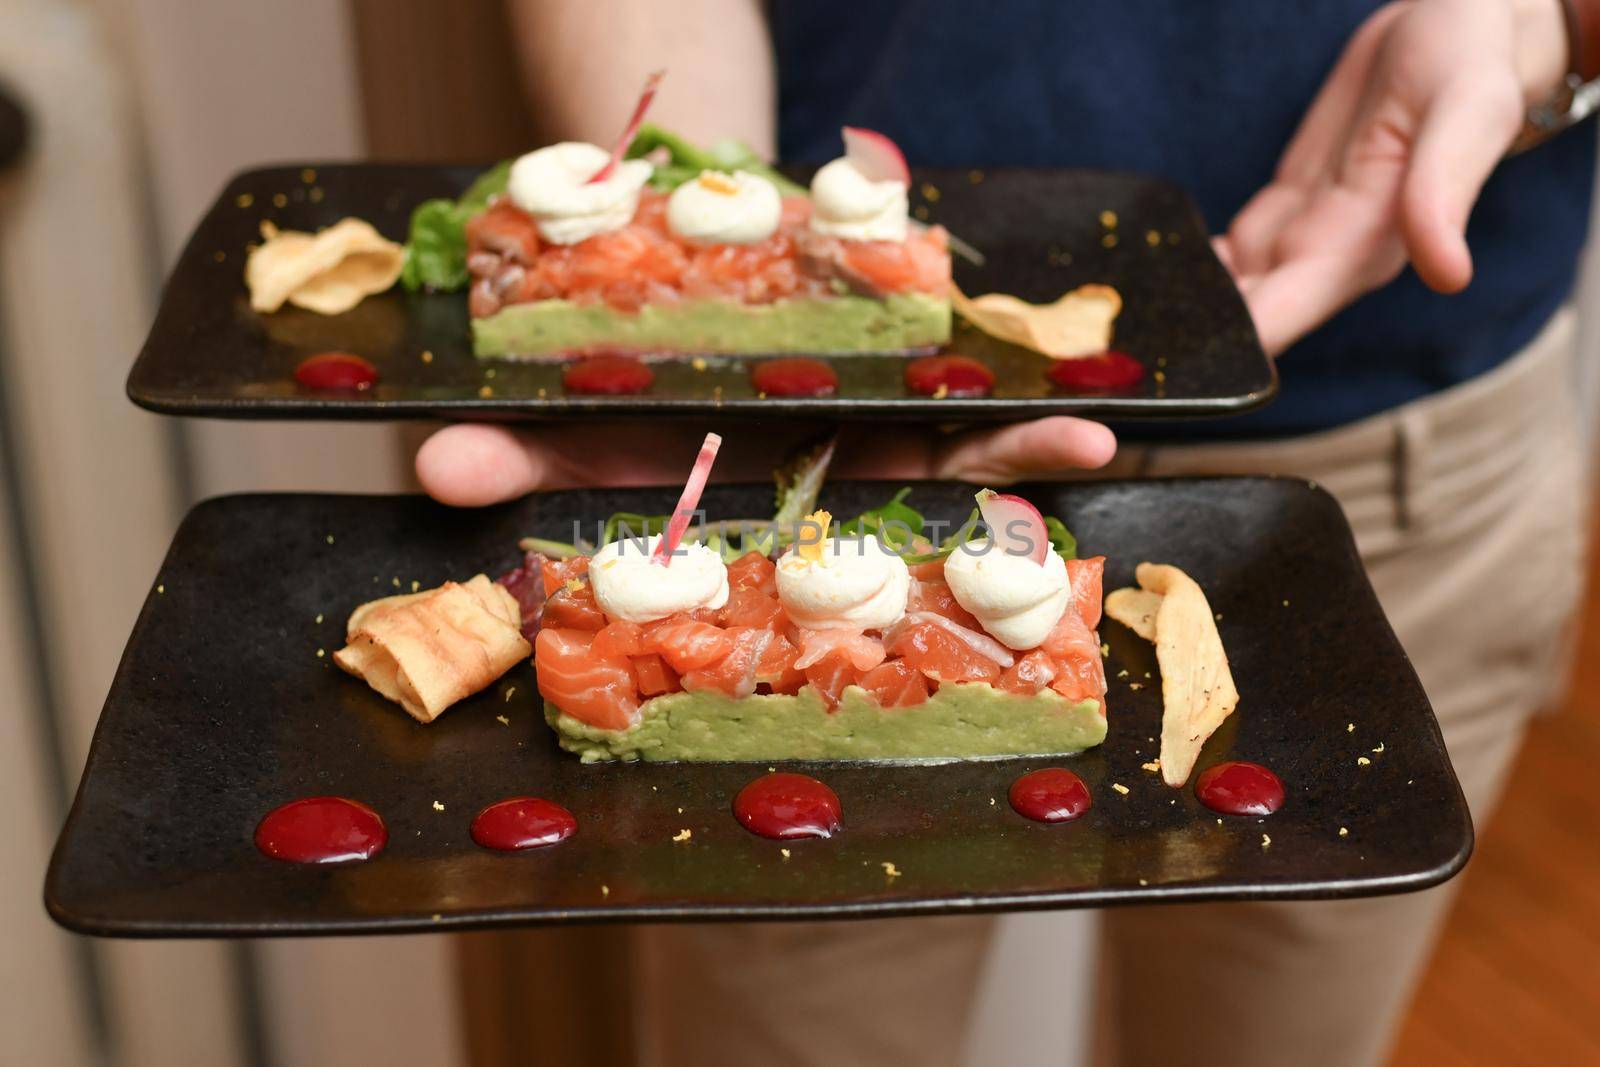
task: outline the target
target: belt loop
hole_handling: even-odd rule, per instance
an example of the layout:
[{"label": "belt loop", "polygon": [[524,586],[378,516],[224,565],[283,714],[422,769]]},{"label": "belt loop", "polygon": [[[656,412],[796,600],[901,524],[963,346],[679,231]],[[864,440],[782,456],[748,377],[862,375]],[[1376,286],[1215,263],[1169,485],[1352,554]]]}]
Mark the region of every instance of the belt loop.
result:
[{"label": "belt loop", "polygon": [[1430,421],[1426,411],[1412,403],[1399,409],[1394,416],[1395,436],[1392,461],[1395,520],[1398,530],[1405,531],[1411,527],[1425,500],[1429,462]]}]

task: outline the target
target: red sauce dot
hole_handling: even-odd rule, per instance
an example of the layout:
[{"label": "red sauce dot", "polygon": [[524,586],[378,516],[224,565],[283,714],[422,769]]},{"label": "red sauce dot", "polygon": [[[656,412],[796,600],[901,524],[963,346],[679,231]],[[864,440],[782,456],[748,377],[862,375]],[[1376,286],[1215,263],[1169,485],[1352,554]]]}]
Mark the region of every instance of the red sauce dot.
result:
[{"label": "red sauce dot", "polygon": [[501,801],[484,808],[474,819],[470,829],[473,840],[482,847],[502,851],[518,851],[556,844],[572,836],[578,827],[575,817],[562,806],[540,798],[520,797]]},{"label": "red sauce dot", "polygon": [[304,388],[323,391],[362,392],[372,389],[379,377],[376,367],[366,359],[347,352],[326,352],[309,357],[298,364],[294,372],[294,380]]},{"label": "red sauce dot", "polygon": [[1061,388],[1078,391],[1110,391],[1130,388],[1142,381],[1145,375],[1144,367],[1136,360],[1122,352],[1108,350],[1097,355],[1053,361],[1047,375],[1052,383]]},{"label": "red sauce dot", "polygon": [[905,379],[907,387],[914,392],[926,396],[938,395],[941,385],[946,389],[943,395],[953,397],[977,397],[989,395],[996,379],[992,371],[982,363],[969,357],[949,355],[937,355],[916,358],[906,366]]},{"label": "red sauce dot", "polygon": [[769,396],[786,397],[822,397],[834,395],[839,385],[838,375],[830,365],[816,359],[799,357],[767,360],[757,364],[751,371],[752,385],[756,390]]},{"label": "red sauce dot", "polygon": [[1009,790],[1008,798],[1011,805],[1018,813],[1033,820],[1050,823],[1076,820],[1092,807],[1092,797],[1085,783],[1074,773],[1065,769],[1051,767],[1038,770],[1023,775],[1014,781]]},{"label": "red sauce dot", "polygon": [[747,784],[736,797],[733,806],[734,815],[746,829],[761,836],[777,839],[812,837],[828,838],[842,827],[841,807],[837,795],[824,783],[805,775],[778,772],[766,775]]},{"label": "red sauce dot", "polygon": [[383,849],[387,841],[387,830],[380,816],[368,806],[342,797],[318,796],[292,801],[274,810],[262,819],[255,832],[254,841],[260,851],[276,859],[301,863],[335,863],[369,859]]},{"label": "red sauce dot", "polygon": [[583,358],[568,364],[563,373],[563,382],[567,392],[598,395],[625,395],[643,392],[651,386],[654,376],[650,368],[636,357],[617,355],[597,355]]},{"label": "red sauce dot", "polygon": [[1268,815],[1278,810],[1286,800],[1284,786],[1274,772],[1258,764],[1240,761],[1234,761],[1213,765],[1200,774],[1196,782],[1196,797],[1207,807],[1216,812],[1233,815]]}]

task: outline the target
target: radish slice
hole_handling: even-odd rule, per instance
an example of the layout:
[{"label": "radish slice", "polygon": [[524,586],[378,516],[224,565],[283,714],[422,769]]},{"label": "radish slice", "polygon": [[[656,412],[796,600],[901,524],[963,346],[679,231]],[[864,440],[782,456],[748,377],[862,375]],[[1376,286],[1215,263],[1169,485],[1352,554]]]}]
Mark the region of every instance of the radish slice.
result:
[{"label": "radish slice", "polygon": [[708,432],[700,450],[682,494],[653,556],[653,562],[668,566],[697,508],[721,443],[720,435]]},{"label": "radish slice", "polygon": [[587,184],[602,182],[611,176],[621,161],[636,135],[661,81],[665,74],[665,70],[658,70],[649,75],[632,116],[619,141],[615,144],[608,162],[588,180]]},{"label": "radish slice", "polygon": [[846,159],[870,181],[896,181],[909,186],[910,174],[904,155],[894,142],[886,136],[870,129],[847,126],[842,129]]},{"label": "radish slice", "polygon": [[1009,554],[1025,556],[1037,564],[1043,564],[1050,549],[1047,529],[1042,515],[1031,503],[1016,495],[1000,494],[984,488],[976,496],[983,523],[988,527],[993,543]]}]

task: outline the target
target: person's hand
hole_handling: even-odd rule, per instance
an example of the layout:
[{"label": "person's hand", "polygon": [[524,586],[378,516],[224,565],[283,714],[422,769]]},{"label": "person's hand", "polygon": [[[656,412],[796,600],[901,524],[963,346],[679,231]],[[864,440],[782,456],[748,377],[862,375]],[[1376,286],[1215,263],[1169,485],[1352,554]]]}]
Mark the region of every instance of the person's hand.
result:
[{"label": "person's hand", "polygon": [[[495,425],[455,424],[435,432],[418,451],[415,471],[424,490],[441,502],[457,506],[481,506],[517,497],[529,491],[584,486],[680,484],[708,427],[672,422],[635,421],[624,424],[573,422],[517,431]],[[994,485],[1103,466],[1115,452],[1116,442],[1109,428],[1085,420],[1058,416],[1003,427],[942,435],[913,424],[879,424],[843,431],[832,471],[842,476],[890,479],[949,478]],[[726,442],[717,465],[718,479],[765,480],[788,449],[818,433],[818,427],[762,423],[722,429]]]},{"label": "person's hand", "polygon": [[1527,107],[1547,99],[1559,85],[1567,64],[1566,33],[1559,0],[1400,0],[1375,12],[1353,36],[1285,152],[1272,182],[1252,198],[1214,245],[1242,289],[1266,351],[1275,355],[1359,296],[1393,279],[1408,261],[1426,284],[1442,293],[1458,292],[1470,282],[1473,264],[1463,236],[1468,216],[1485,180],[1517,136]]}]

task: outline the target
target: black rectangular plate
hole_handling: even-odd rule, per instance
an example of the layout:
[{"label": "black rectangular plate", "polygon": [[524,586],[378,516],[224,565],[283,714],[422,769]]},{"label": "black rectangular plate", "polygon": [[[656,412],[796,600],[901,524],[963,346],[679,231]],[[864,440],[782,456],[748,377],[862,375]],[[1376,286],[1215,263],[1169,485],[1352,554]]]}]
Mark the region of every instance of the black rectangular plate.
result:
[{"label": "black rectangular plate", "polygon": [[[1118,624],[1107,622],[1110,734],[1102,748],[1077,756],[925,766],[794,764],[826,780],[841,796],[847,828],[833,839],[780,843],[749,835],[730,815],[732,795],[766,767],[752,764],[584,764],[560,751],[537,709],[528,665],[424,727],[319,656],[340,647],[346,613],[374,596],[511,566],[519,535],[570,536],[572,519],[591,521],[619,509],[659,513],[673,503],[666,490],[561,491],[481,512],[445,509],[420,498],[292,495],[227,497],[200,504],[184,522],[133,633],[101,719],[77,797],[54,856],[45,893],[50,913],[67,928],[101,935],[184,936],[362,933],[589,920],[840,917],[1204,900],[1358,896],[1425,888],[1459,871],[1471,849],[1471,824],[1428,703],[1363,574],[1342,514],[1330,496],[1297,480],[1230,479],[1039,486],[1026,490],[1045,512],[1066,516],[1086,553],[1108,553],[1107,589],[1127,583],[1140,559],[1177,562],[1208,590],[1243,698],[1238,710],[1206,747],[1200,767],[1229,757],[1259,760],[1282,775],[1290,799],[1273,817],[1220,819],[1140,766],[1155,757],[1161,715],[1153,649]],[[263,857],[251,844],[256,821],[281,802],[312,794],[343,794],[374,806],[390,826],[390,846],[372,861],[335,867],[296,866]],[[527,854],[490,853],[471,843],[468,824],[484,804],[533,793],[568,806],[581,826],[573,840]],[[1095,807],[1075,824],[1032,824],[1007,808],[1006,789],[1020,772],[1054,762],[1072,767],[1091,787]],[[964,518],[972,487],[926,482],[911,497],[931,517]],[[709,514],[754,514],[771,499],[768,486],[733,486],[708,491]],[[839,482],[824,497],[839,515],[881,502],[893,486]]]},{"label": "black rectangular plate", "polygon": [[[1087,281],[1112,284],[1125,300],[1114,342],[1147,365],[1145,382],[1124,394],[1063,394],[1048,384],[1047,358],[991,338],[958,322],[951,350],[983,360],[998,377],[993,397],[935,400],[907,392],[904,355],[865,355],[830,358],[841,379],[838,396],[822,399],[761,398],[749,384],[750,358],[714,358],[700,371],[683,356],[655,360],[656,383],[642,396],[565,395],[559,362],[478,361],[471,354],[465,294],[409,294],[399,287],[331,318],[291,307],[265,317],[250,310],[243,282],[244,253],[266,219],[283,229],[316,230],[351,214],[368,220],[388,237],[404,241],[411,208],[427,198],[459,194],[479,168],[348,164],[254,170],[233,179],[198,226],[166,287],[156,320],[128,380],[128,395],[139,406],[170,414],[256,418],[393,419],[409,417],[547,419],[589,414],[753,417],[1008,419],[1063,413],[1126,417],[1221,416],[1256,408],[1273,398],[1278,385],[1241,298],[1211,249],[1202,221],[1186,193],[1168,182],[1140,175],[1080,170],[992,170],[975,184],[967,171],[917,170],[912,201],[988,256],[984,269],[956,259],[956,280],[968,294],[997,291],[1046,302]],[[381,383],[366,395],[313,394],[297,388],[291,374],[301,358],[327,350],[353,351],[377,365]],[[1103,210],[1117,214],[1116,246],[1104,247]]]}]

